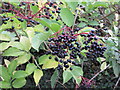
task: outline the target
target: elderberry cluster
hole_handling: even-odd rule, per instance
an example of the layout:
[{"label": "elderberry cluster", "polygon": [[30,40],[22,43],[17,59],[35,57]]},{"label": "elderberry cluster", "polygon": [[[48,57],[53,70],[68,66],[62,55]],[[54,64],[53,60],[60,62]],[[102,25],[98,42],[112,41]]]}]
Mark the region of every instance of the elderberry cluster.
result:
[{"label": "elderberry cluster", "polygon": [[[87,37],[87,40],[82,43],[86,45],[82,49],[88,50],[88,52],[86,53],[86,57],[92,60],[96,60],[98,57],[104,57],[104,55],[103,55],[106,49],[106,47],[104,47],[104,44],[99,42],[101,40],[96,36],[95,31],[93,30],[88,35],[80,35],[84,37]],[[99,43],[98,42],[99,42]]]},{"label": "elderberry cluster", "polygon": [[[72,31],[71,29],[67,28],[63,30],[61,35],[56,36],[58,37],[50,38],[48,41],[48,45],[50,49],[50,51],[47,51],[46,54],[54,55],[57,56],[53,59],[55,59],[55,61],[59,62],[58,69],[63,69],[63,66],[66,70],[68,67],[71,71],[73,69],[69,66],[74,65],[78,66],[79,64],[74,61],[74,59],[77,59],[77,56],[81,57],[80,50],[81,52],[81,48],[79,47],[81,47],[77,41],[76,36],[73,36],[73,35],[75,31],[76,30]],[[53,58],[51,56],[50,55],[49,59]]]},{"label": "elderberry cluster", "polygon": [[[16,15],[18,20],[21,22],[23,22],[25,20],[27,23],[27,27],[34,27],[36,25],[40,24],[39,22],[34,19],[37,18],[41,18],[54,19],[54,17],[57,22],[60,18],[61,17],[58,17],[61,9],[62,8],[58,7],[58,4],[54,2],[53,3],[51,2],[47,2],[41,7],[40,8],[39,7],[37,3],[33,2],[19,2],[21,3],[17,6],[20,8],[14,7],[15,6],[11,4],[6,2],[3,2],[1,7],[0,8],[2,13],[8,13],[8,12],[12,13]],[[35,13],[32,11],[32,7],[34,8],[35,6],[39,8],[40,9]],[[3,22],[5,21],[7,21],[10,19],[4,19],[3,21],[2,25],[3,24],[7,24],[7,22]],[[25,6],[25,8],[21,7],[24,6]]]},{"label": "elderberry cluster", "polygon": [[[105,46],[101,43],[99,44],[96,42],[100,39],[95,35],[95,31],[93,30],[90,32],[86,34],[87,33],[80,33],[79,35],[78,30],[79,32],[80,28],[76,28],[72,30],[71,28],[67,27],[63,28],[59,33],[61,32],[61,35],[56,34],[56,37],[50,38],[48,40],[48,45],[50,49],[50,50],[45,53],[50,55],[49,59],[52,59],[52,55],[54,55],[55,56],[54,60],[58,62],[59,62],[58,69],[61,69],[66,68],[64,69],[70,68],[68,69],[72,70],[71,65],[74,65],[79,66],[80,64],[75,61],[76,59],[83,58],[83,55],[81,53],[82,50],[86,50],[88,51],[84,54],[86,54],[86,58],[93,59],[95,60],[96,59],[99,57],[104,57],[104,55],[103,54],[106,49],[107,48],[102,46]],[[80,34],[80,36],[85,38],[84,39],[83,46],[77,39],[77,38]]]}]

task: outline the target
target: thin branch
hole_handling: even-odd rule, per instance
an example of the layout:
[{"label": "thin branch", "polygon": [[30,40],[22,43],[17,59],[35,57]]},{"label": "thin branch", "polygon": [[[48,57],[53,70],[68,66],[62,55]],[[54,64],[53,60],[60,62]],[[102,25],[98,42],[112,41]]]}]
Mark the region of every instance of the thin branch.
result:
[{"label": "thin branch", "polygon": [[113,11],[107,15],[99,19],[103,19],[109,16],[117,11],[116,9],[115,11]]},{"label": "thin branch", "polygon": [[68,90],[66,86],[57,80],[55,81],[57,82],[63,86],[66,90]]},{"label": "thin branch", "polygon": [[32,54],[32,58],[39,69],[42,70],[40,66],[38,64],[34,56]]},{"label": "thin branch", "polygon": [[15,33],[19,40],[20,40],[20,38],[17,32],[16,31],[15,29],[14,31]]},{"label": "thin branch", "polygon": [[39,83],[37,86],[38,86],[39,90],[41,90]]},{"label": "thin branch", "polygon": [[115,90],[115,89],[117,86],[120,80],[120,77],[119,77],[115,85],[113,90]]},{"label": "thin branch", "polygon": [[[72,31],[74,28],[75,24],[78,14],[79,10],[77,10],[76,13],[74,20],[74,23],[72,27]],[[79,6],[77,7],[80,7],[80,3]]]},{"label": "thin branch", "polygon": [[49,51],[52,51],[48,46],[44,40],[45,47],[46,46]]},{"label": "thin branch", "polygon": [[100,71],[91,78],[88,82],[90,82],[95,78],[102,72],[107,69],[110,65],[110,63],[107,67],[106,65],[106,68]]},{"label": "thin branch", "polygon": [[[66,86],[57,80],[55,81],[57,82],[63,86],[66,90],[68,90]],[[46,82],[51,82],[51,80],[46,80]]]}]

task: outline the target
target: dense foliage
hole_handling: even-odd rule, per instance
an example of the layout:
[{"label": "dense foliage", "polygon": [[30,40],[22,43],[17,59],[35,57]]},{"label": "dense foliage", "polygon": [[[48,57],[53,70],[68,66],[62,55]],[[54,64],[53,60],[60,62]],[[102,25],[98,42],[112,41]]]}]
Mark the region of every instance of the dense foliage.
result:
[{"label": "dense foliage", "polygon": [[[1,19],[0,28],[0,52],[1,56],[0,61],[1,65],[0,66],[0,74],[1,78],[0,85],[1,88],[23,88],[27,87],[50,88],[66,88],[64,89],[73,88],[114,88],[119,87],[120,75],[120,49],[119,42],[120,36],[120,2],[66,2],[66,0],[59,1],[53,2],[43,1],[39,0],[38,2],[34,1],[29,2],[25,1],[20,2],[12,0],[0,2],[0,21]],[[32,86],[26,86],[31,82]],[[46,82],[51,84],[45,84]],[[61,86],[57,85],[60,84]]]}]

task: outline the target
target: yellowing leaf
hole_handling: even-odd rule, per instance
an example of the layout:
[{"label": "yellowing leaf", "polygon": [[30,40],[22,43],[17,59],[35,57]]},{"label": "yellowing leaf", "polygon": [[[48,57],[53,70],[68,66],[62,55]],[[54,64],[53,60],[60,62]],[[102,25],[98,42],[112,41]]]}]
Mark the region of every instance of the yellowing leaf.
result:
[{"label": "yellowing leaf", "polygon": [[17,56],[22,55],[26,52],[22,51],[20,51],[20,50],[14,47],[12,47],[8,49],[4,51],[5,52],[1,55],[6,56]]},{"label": "yellowing leaf", "polygon": [[26,53],[22,55],[15,59],[16,60],[18,65],[26,63],[31,57],[31,55]]},{"label": "yellowing leaf", "polygon": [[36,87],[38,85],[39,81],[43,75],[43,74],[42,70],[37,69],[34,71],[34,75],[33,75],[35,83],[36,83]]},{"label": "yellowing leaf", "polygon": [[23,45],[19,42],[17,42],[11,41],[10,44],[10,46],[15,47],[18,49],[23,50],[24,50],[24,49]]},{"label": "yellowing leaf", "polygon": [[94,28],[90,27],[86,27],[82,29],[77,33],[86,32],[90,32],[92,30],[97,30]]},{"label": "yellowing leaf", "polygon": [[10,61],[6,59],[4,59],[5,64],[8,68],[8,66],[10,63]]},{"label": "yellowing leaf", "polygon": [[0,40],[6,41],[10,41],[10,36],[9,36],[6,34],[0,34]]},{"label": "yellowing leaf", "polygon": [[26,36],[21,36],[20,38],[20,42],[23,46],[25,51],[29,51],[31,47],[31,46],[29,38],[25,37]]},{"label": "yellowing leaf", "polygon": [[0,43],[0,52],[3,51],[9,47],[11,45],[9,43],[3,42],[4,43]]},{"label": "yellowing leaf", "polygon": [[108,63],[104,62],[101,64],[101,68],[100,66],[101,70],[107,69],[106,68],[106,64]]},{"label": "yellowing leaf", "polygon": [[40,9],[47,1],[48,0],[38,0],[38,5]]},{"label": "yellowing leaf", "polygon": [[47,62],[43,64],[42,69],[55,68],[58,66],[58,62],[57,62],[53,60],[48,60]]},{"label": "yellowing leaf", "polygon": [[31,43],[32,41],[33,36],[34,38],[34,33],[35,33],[33,28],[32,27],[28,27],[25,31],[27,33],[28,37],[30,40]]},{"label": "yellowing leaf", "polygon": [[34,31],[39,32],[44,32],[44,27],[41,25],[37,25],[34,27]]}]

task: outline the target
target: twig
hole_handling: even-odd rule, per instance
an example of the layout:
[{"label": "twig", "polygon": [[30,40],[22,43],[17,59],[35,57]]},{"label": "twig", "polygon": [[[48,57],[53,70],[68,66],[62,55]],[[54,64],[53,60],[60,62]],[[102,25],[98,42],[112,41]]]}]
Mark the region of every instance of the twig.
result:
[{"label": "twig", "polygon": [[68,90],[66,86],[57,80],[55,81],[57,82],[63,86],[66,90]]},{"label": "twig", "polygon": [[34,56],[32,54],[32,58],[35,62],[35,63],[40,70],[42,70],[40,66],[38,64]]},{"label": "twig", "polygon": [[49,51],[52,51],[48,46],[44,40],[45,47],[46,46]]},{"label": "twig", "polygon": [[100,71],[91,78],[88,82],[89,83],[90,82],[95,78],[102,72],[110,66],[110,63],[107,67],[106,65],[106,68]]},{"label": "twig", "polygon": [[114,90],[115,90],[115,89],[117,86],[120,80],[120,77],[119,77],[113,89]]},{"label": "twig", "polygon": [[15,29],[14,31],[15,33],[19,40],[20,40],[20,38],[17,32],[16,31]]},{"label": "twig", "polygon": [[39,90],[41,90],[39,83],[37,86],[38,86]]},{"label": "twig", "polygon": [[109,16],[117,11],[117,10],[114,11],[105,16],[99,19],[103,19]]},{"label": "twig", "polygon": [[[55,81],[57,82],[63,86],[66,90],[68,90],[66,86],[57,80]],[[46,82],[51,82],[51,80],[47,80]]]},{"label": "twig", "polygon": [[[78,11],[80,10],[77,10],[74,20],[74,23],[72,27],[72,31],[74,29],[75,23],[78,15]],[[80,8],[80,3],[79,6]]]}]

